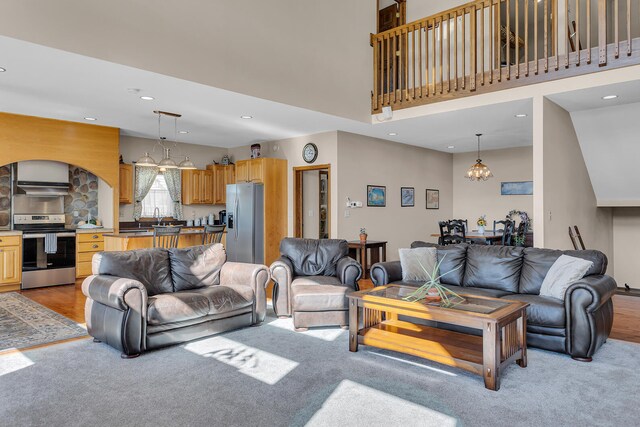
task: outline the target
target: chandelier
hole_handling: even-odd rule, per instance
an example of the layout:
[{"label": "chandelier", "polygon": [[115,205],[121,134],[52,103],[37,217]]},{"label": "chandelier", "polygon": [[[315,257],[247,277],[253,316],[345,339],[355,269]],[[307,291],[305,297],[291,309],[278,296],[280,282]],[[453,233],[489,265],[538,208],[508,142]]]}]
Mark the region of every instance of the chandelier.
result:
[{"label": "chandelier", "polygon": [[480,158],[480,138],[483,134],[476,134],[478,147],[477,150],[477,159],[475,164],[469,168],[465,175],[465,177],[472,181],[485,181],[493,176],[493,175],[489,168],[484,164]]},{"label": "chandelier", "polygon": [[162,116],[174,117],[174,148],[177,148],[177,119],[182,116],[180,114],[156,110],[154,112],[158,117],[158,139],[157,144],[153,148],[153,152],[158,145],[163,151],[163,157],[160,162],[156,162],[147,151],[136,163],[137,166],[142,166],[157,167],[162,171],[169,169],[196,170],[195,164],[190,160],[189,156],[185,156],[184,160],[177,164],[171,157],[171,150],[166,141],[167,139],[161,135],[161,126]]}]

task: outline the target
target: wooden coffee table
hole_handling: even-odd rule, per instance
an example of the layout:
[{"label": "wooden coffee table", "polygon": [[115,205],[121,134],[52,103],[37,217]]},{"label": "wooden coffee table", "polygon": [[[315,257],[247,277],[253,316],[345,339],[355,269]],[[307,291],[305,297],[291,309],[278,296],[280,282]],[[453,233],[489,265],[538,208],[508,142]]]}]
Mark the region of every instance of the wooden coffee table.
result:
[{"label": "wooden coffee table", "polygon": [[[360,344],[406,353],[470,371],[484,377],[485,387],[492,390],[498,390],[500,386],[500,372],[507,365],[514,362],[524,368],[527,364],[526,327],[526,311],[527,303],[487,297],[463,295],[464,301],[452,307],[442,307],[437,303],[409,302],[402,299],[416,289],[400,285],[387,285],[349,294],[349,350],[355,352]],[[399,315],[482,330],[481,336],[417,324],[406,320],[398,320]]]}]

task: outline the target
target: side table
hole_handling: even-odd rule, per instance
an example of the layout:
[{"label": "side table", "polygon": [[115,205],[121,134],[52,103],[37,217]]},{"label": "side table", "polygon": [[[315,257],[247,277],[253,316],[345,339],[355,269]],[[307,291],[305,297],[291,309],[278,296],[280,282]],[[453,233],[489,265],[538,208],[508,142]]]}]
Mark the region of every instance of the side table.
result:
[{"label": "side table", "polygon": [[367,280],[370,276],[369,271],[369,266],[379,262],[386,262],[386,241],[376,241],[368,240],[362,243],[359,239],[352,241],[348,241],[349,253],[350,256],[358,261],[362,265],[363,271],[363,278]]}]

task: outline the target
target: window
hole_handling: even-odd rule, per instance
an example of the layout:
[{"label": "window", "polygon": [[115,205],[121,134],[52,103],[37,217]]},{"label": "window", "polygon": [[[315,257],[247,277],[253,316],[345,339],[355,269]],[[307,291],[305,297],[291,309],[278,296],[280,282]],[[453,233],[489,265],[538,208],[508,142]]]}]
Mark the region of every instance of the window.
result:
[{"label": "window", "polygon": [[141,216],[149,218],[153,217],[155,208],[158,207],[160,212],[160,216],[165,217],[173,217],[173,202],[169,194],[164,176],[163,174],[158,174],[149,192],[143,200],[142,203],[142,212]]}]

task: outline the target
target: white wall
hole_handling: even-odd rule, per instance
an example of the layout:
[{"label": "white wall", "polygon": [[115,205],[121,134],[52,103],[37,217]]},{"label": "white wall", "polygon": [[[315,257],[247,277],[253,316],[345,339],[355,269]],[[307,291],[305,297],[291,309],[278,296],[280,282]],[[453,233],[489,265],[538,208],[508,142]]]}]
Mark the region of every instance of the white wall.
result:
[{"label": "white wall", "polygon": [[465,172],[476,162],[477,152],[467,153],[457,153],[453,155],[453,218],[468,219],[470,228],[475,227],[477,218],[481,215],[486,215],[488,226],[492,228],[494,220],[503,220],[509,211],[514,209],[524,211],[533,219],[533,195],[523,195],[505,196],[501,195],[501,182],[516,181],[533,181],[533,147],[521,147],[496,150],[482,151],[481,156],[483,161],[490,169],[495,176],[487,181],[473,182],[465,178]]},{"label": "white wall", "polygon": [[623,287],[625,283],[633,288],[640,289],[640,252],[638,249],[638,242],[640,242],[640,208],[636,207],[632,208],[613,208],[613,256],[615,260],[615,272],[614,276],[619,286]]},{"label": "white wall", "polygon": [[306,171],[302,172],[303,182],[303,238],[319,239],[319,186],[320,182],[319,177],[319,171],[315,170],[310,171]]},{"label": "white wall", "polygon": [[[288,236],[294,236],[293,201],[293,167],[310,166],[302,158],[303,147],[310,142],[315,143],[318,148],[318,156],[313,165],[331,164],[330,181],[330,200],[331,204],[330,213],[330,238],[337,238],[338,234],[338,174],[338,150],[337,131],[328,132],[275,141],[261,143],[261,152],[263,157],[273,157],[287,159],[288,163],[288,219]],[[228,150],[233,161],[251,158],[249,145]]]},{"label": "white wall", "polygon": [[193,0],[171,1],[141,0],[113,0],[106,2],[78,0],[61,0],[53,2],[26,2],[22,0],[4,0],[0,17],[0,34],[51,47],[279,102],[363,121],[370,120],[370,93],[372,85],[372,50],[369,46],[369,34],[375,31],[376,14],[375,2],[332,0],[314,1],[272,0],[268,1],[246,0]]},{"label": "white wall", "polygon": [[[437,241],[430,234],[439,232],[437,221],[452,218],[452,167],[453,163],[451,154],[344,132],[338,132],[339,186],[338,202],[339,208],[338,237],[347,240],[357,240],[360,228],[365,226],[370,240],[387,240],[387,260],[398,260],[398,249],[408,247],[414,240]],[[386,207],[366,207],[366,191],[369,184],[386,186]],[[440,210],[426,210],[426,188],[440,190]],[[401,207],[400,198],[400,190],[402,186],[415,188],[415,207]],[[347,196],[353,201],[362,201],[364,208],[346,209],[345,204]],[[345,211],[351,216],[345,218]]]},{"label": "white wall", "polygon": [[[185,155],[189,156],[198,169],[206,169],[206,165],[211,164],[215,161],[219,163],[223,155],[227,154],[228,150],[225,148],[221,148],[191,144],[177,143],[177,149],[173,148],[173,144],[169,142],[168,146],[172,149],[171,154],[178,163]],[[136,161],[147,152],[158,162],[162,159],[163,153],[159,147],[156,140],[152,139],[124,136],[120,136],[120,153],[123,157],[124,163],[131,163]],[[217,215],[221,209],[225,209],[225,205],[185,205],[183,208],[184,219],[187,220],[196,217],[201,217],[213,212]],[[120,209],[119,220],[123,222],[133,221],[133,204],[121,204]]]},{"label": "white wall", "polygon": [[[597,208],[597,203],[580,147],[569,113],[551,101],[545,98],[542,103],[534,103],[534,114],[543,114],[543,141],[537,141],[534,133],[534,144],[543,143],[542,155],[543,173],[542,177],[544,220],[544,247],[560,249],[573,249],[568,233],[568,227],[572,225],[578,226],[588,249],[599,249],[608,256],[610,261],[609,273],[613,274],[613,222],[611,208]],[[535,110],[536,106],[542,106],[542,111]]]}]

